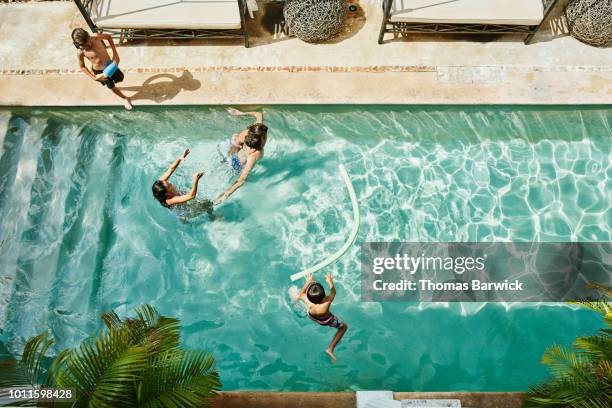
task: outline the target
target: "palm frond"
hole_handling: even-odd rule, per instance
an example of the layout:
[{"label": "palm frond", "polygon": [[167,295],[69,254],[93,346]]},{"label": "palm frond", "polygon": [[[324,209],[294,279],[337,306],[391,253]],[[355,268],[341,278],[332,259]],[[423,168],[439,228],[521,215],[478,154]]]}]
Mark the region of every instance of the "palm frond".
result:
[{"label": "palm frond", "polygon": [[159,314],[156,309],[146,304],[134,309],[137,318],[130,318],[120,319],[116,312],[113,311],[102,314],[102,319],[108,329],[127,329],[131,336],[133,344],[149,344],[160,351],[164,351],[180,347],[180,322],[178,319],[168,318]]},{"label": "palm frond", "polygon": [[138,390],[139,407],[205,407],[210,399],[221,386],[219,376],[215,367],[214,358],[208,353],[200,351],[168,351],[157,356],[153,361],[152,368],[143,379]]},{"label": "palm frond", "polygon": [[584,364],[582,357],[571,349],[557,345],[555,345],[545,350],[541,360],[542,364],[547,365],[552,373],[557,376],[568,376],[582,365]]},{"label": "palm frond", "polygon": [[588,308],[598,313],[603,316],[605,316],[612,311],[610,304],[606,301],[583,300],[579,300],[573,301],[567,303],[579,305]]},{"label": "palm frond", "polygon": [[160,351],[165,351],[178,348],[180,344],[180,322],[178,319],[170,318],[160,315],[155,308],[147,304],[133,310],[139,319],[145,326],[146,330],[146,341],[151,342]]},{"label": "palm frond", "polygon": [[49,347],[53,344],[53,340],[49,337],[49,333],[46,332],[32,338],[26,343],[20,361],[13,358],[0,362],[0,371],[3,375],[0,379],[0,386],[4,387],[11,386],[35,386],[39,384],[41,379],[40,375],[42,363]]},{"label": "palm frond", "polygon": [[27,368],[30,384],[37,385],[40,383],[40,376],[41,364],[45,356],[48,349],[54,342],[49,336],[49,332],[45,332],[29,340],[24,347],[21,363]]},{"label": "palm frond", "polygon": [[612,361],[608,360],[600,360],[597,365],[598,374],[602,379],[606,383],[610,389],[610,393],[612,396]]},{"label": "palm frond", "polygon": [[51,364],[47,371],[46,377],[42,385],[49,388],[55,388],[55,377],[58,370],[64,363],[67,356],[70,350],[63,350],[57,355]]},{"label": "palm frond", "polygon": [[[542,356],[542,363],[547,365],[552,375],[547,381],[531,388],[525,398],[524,407],[531,408],[610,408],[610,397],[612,393],[612,331],[609,327],[601,330],[595,335],[579,338],[574,343],[574,349],[556,345],[547,349]],[[582,304],[604,315],[609,325],[610,315],[610,304],[604,301],[600,302],[585,301],[576,303]]]},{"label": "palm frond", "polygon": [[58,388],[74,388],[79,398],[79,403],[91,404],[93,406],[130,406],[134,392],[134,382],[140,378],[152,355],[151,349],[144,346],[132,345],[130,333],[126,330],[109,330],[102,333],[95,339],[83,342],[79,348],[71,351],[65,356],[64,361],[55,371],[55,383]]},{"label": "palm frond", "polygon": [[[24,350],[20,359],[10,358],[0,362],[0,399],[6,399],[9,395],[9,389],[24,387],[30,388],[39,386],[41,382],[41,374],[42,364],[48,349],[54,342],[49,336],[49,332],[45,332],[28,340],[24,346]],[[39,401],[35,399],[26,399],[12,402],[12,406],[40,406]]]},{"label": "palm frond", "polygon": [[587,288],[596,290],[600,296],[598,299],[587,299],[571,301],[567,303],[580,305],[588,308],[600,314],[605,317],[608,324],[612,324],[607,316],[607,315],[612,312],[612,305],[609,303],[612,298],[612,288],[606,286],[599,283],[593,282],[587,283]]},{"label": "palm frond", "polygon": [[590,282],[587,286],[587,288],[592,289],[594,289],[598,291],[604,299],[608,299],[608,300],[612,299],[612,288],[606,286],[596,282]]},{"label": "palm frond", "polygon": [[137,316],[139,320],[143,321],[149,327],[154,327],[159,320],[160,316],[156,309],[152,306],[148,304],[144,304],[139,307],[135,308],[134,311]]},{"label": "palm frond", "polygon": [[[212,355],[201,351],[184,351],[180,346],[180,320],[160,315],[152,306],[144,305],[134,310],[135,317],[122,319],[113,311],[101,314],[106,329],[94,337],[82,342],[79,347],[61,352],[47,370],[43,385],[48,387],[73,389],[77,397],[71,406],[103,408],[147,406],[152,407],[204,407],[221,385]],[[46,332],[28,341],[20,360],[10,359],[0,362],[0,386],[37,385],[41,378],[43,360],[48,349],[53,342]],[[22,401],[20,405],[36,406],[38,401]]]},{"label": "palm frond", "polygon": [[595,407],[599,404],[604,403],[609,399],[609,386],[592,375],[585,375],[578,377],[569,377],[562,379],[558,379],[554,378],[541,385],[531,388],[524,402],[524,407],[556,407],[560,408],[573,407]]},{"label": "palm frond", "polygon": [[112,311],[102,313],[101,318],[105,325],[107,329],[118,329],[121,325],[122,321],[114,310],[110,310]]},{"label": "palm frond", "polygon": [[575,344],[577,349],[581,352],[589,356],[590,359],[595,360],[603,359],[612,360],[612,336],[602,331],[597,335],[584,337],[576,339]]}]

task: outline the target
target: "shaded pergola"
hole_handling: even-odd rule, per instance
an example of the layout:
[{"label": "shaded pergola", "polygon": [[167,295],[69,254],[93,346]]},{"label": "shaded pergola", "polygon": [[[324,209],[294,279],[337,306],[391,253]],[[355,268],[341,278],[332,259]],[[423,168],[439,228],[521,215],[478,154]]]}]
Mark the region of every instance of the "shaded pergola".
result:
[{"label": "shaded pergola", "polygon": [[440,34],[522,34],[526,35],[524,42],[528,45],[542,26],[559,0],[383,0],[383,17],[378,42],[382,45],[385,34],[390,33],[397,37],[403,34],[433,33]]},{"label": "shaded pergola", "polygon": [[144,39],[192,39],[215,38],[239,38],[243,40],[245,47],[249,47],[249,39],[245,24],[245,15],[248,11],[247,4],[248,0],[201,0],[195,1],[173,0],[73,0],[92,32],[103,31],[122,41]]}]

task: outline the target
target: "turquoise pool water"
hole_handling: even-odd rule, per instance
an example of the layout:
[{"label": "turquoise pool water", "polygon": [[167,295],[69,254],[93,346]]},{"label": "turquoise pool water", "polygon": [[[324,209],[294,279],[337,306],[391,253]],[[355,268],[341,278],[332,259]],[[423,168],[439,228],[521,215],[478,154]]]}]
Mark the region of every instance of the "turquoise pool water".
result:
[{"label": "turquoise pool water", "polygon": [[[98,313],[115,307],[121,314],[142,303],[151,303],[164,313],[182,318],[185,345],[209,349],[216,355],[225,389],[304,390],[348,390],[352,389],[521,391],[546,375],[538,360],[545,347],[555,342],[565,344],[602,326],[598,315],[562,304],[420,304],[360,302],[358,243],[366,241],[610,241],[612,226],[612,109],[605,107],[265,107],[264,114],[271,131],[264,158],[247,184],[218,211],[220,219],[211,222],[205,215],[185,223],[152,200],[151,184],[187,146],[192,153],[172,179],[186,189],[194,171],[205,170],[203,196],[214,197],[228,185],[231,175],[219,158],[216,145],[250,122],[229,116],[222,107],[140,108],[130,113],[109,109],[0,111],[0,340],[11,349],[18,349],[24,338],[50,328],[60,347],[68,347],[100,327]],[[298,316],[290,306],[289,275],[317,262],[342,245],[351,225],[350,203],[337,164],[344,163],[354,183],[363,219],[356,244],[331,270],[335,274],[339,293],[333,310],[350,324],[349,332],[337,350],[338,363],[332,366],[322,352],[334,333]]]}]

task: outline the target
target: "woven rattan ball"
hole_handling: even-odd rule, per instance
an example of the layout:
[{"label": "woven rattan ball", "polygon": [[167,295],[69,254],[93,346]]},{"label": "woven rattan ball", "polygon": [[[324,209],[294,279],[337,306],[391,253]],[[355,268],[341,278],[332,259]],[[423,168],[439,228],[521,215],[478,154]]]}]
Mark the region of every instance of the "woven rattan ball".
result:
[{"label": "woven rattan ball", "polygon": [[287,0],[284,6],[284,15],[286,23],[293,34],[302,40],[308,42],[319,42],[327,40],[335,36],[342,28],[347,15],[347,0]]},{"label": "woven rattan ball", "polygon": [[575,38],[587,44],[600,47],[606,47],[612,45],[612,0],[572,0],[567,6],[565,11],[570,33]]}]

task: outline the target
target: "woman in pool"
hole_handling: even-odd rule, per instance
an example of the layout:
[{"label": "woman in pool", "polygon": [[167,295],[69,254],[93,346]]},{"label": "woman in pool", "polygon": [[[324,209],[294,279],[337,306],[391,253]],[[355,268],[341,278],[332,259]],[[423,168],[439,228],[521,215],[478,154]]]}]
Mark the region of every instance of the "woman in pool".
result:
[{"label": "woman in pool", "polygon": [[267,126],[263,124],[263,114],[260,112],[242,112],[236,109],[231,108],[227,111],[234,116],[252,116],[257,120],[255,124],[251,125],[241,132],[232,136],[231,144],[227,153],[227,157],[235,173],[240,173],[239,177],[229,189],[217,197],[214,204],[217,205],[222,203],[244,184],[257,161],[264,155],[264,147],[267,141]]},{"label": "woman in pool", "polygon": [[180,193],[168,180],[172,175],[182,161],[187,157],[190,152],[187,148],[181,157],[175,160],[165,173],[157,180],[153,184],[152,188],[153,196],[159,201],[162,206],[169,208],[176,205],[188,202],[196,198],[198,187],[198,183],[203,175],[202,171],[193,175],[193,184],[190,192],[186,194]]}]

